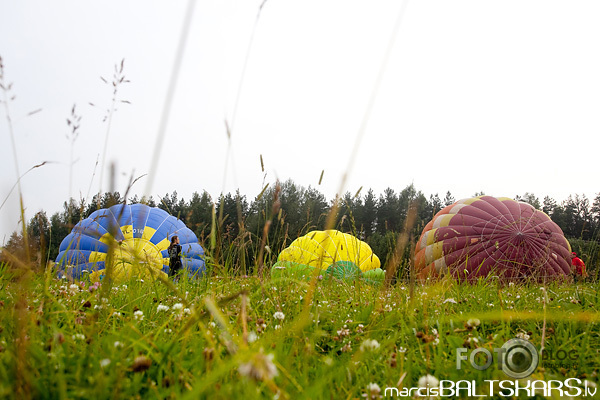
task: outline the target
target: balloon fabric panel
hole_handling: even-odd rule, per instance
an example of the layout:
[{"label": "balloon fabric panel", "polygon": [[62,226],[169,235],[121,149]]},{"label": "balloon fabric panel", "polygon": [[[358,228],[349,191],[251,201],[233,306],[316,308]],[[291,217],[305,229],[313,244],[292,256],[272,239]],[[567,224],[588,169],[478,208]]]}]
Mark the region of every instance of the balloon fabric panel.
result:
[{"label": "balloon fabric panel", "polygon": [[526,203],[518,202],[508,198],[494,198],[487,195],[474,198],[461,200],[443,209],[426,225],[415,249],[415,266],[421,278],[448,272],[459,277],[475,278],[486,275],[494,271],[505,277],[519,277],[537,275],[565,276],[570,272],[569,261],[570,246],[559,227],[545,214]]},{"label": "balloon fabric panel", "polygon": [[70,275],[77,279],[82,270],[93,270],[98,277],[103,276],[104,261],[111,245],[114,251],[115,274],[122,278],[147,274],[149,268],[153,268],[160,273],[168,272],[169,257],[166,251],[174,234],[179,235],[182,246],[182,259],[184,267],[191,274],[201,275],[205,271],[204,252],[193,232],[181,221],[158,208],[152,208],[142,204],[128,205],[119,204],[108,209],[97,210],[87,218],[79,222],[61,243],[59,255],[55,261],[64,272],[67,265],[71,267]]}]

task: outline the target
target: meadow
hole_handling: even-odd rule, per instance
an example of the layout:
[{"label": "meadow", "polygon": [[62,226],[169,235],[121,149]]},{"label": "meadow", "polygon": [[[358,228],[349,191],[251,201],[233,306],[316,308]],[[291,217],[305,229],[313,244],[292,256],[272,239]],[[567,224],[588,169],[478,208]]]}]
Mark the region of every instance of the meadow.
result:
[{"label": "meadow", "polygon": [[[466,348],[467,355],[477,348],[500,348],[509,338],[526,338],[544,352],[534,373],[520,382],[539,380],[564,382],[571,378],[592,389],[597,381],[599,341],[598,284],[504,284],[492,278],[465,285],[448,279],[430,283],[406,282],[375,285],[358,280],[350,282],[314,275],[309,280],[284,277],[272,280],[268,275],[234,276],[217,275],[209,266],[209,273],[202,279],[183,278],[177,283],[166,280],[91,283],[85,279],[75,282],[57,278],[51,268],[44,274],[3,269],[0,274],[0,398],[135,398],[228,399],[232,398],[307,399],[406,398],[386,392],[386,388],[411,388],[441,380],[470,380],[477,384],[477,393],[495,398],[531,398],[534,393],[526,390],[515,395],[487,385],[486,380],[510,380],[494,363],[487,369],[477,370],[466,361],[457,370],[457,348]],[[555,391],[547,398],[566,398],[579,392]],[[469,398],[470,391],[446,398]],[[413,392],[411,398],[421,398]]]}]

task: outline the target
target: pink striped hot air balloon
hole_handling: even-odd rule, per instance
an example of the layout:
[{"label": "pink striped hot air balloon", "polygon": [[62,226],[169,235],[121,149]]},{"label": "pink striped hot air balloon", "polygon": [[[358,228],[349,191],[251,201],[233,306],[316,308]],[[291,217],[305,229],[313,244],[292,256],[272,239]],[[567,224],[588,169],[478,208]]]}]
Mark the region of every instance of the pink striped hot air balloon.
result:
[{"label": "pink striped hot air balloon", "polygon": [[422,279],[450,274],[461,280],[474,280],[480,277],[494,275],[506,280],[530,279],[538,281],[568,277],[571,271],[570,258],[571,248],[560,227],[543,212],[528,204],[504,197],[480,196],[461,200],[440,210],[425,227],[415,249],[415,268],[418,278]]}]

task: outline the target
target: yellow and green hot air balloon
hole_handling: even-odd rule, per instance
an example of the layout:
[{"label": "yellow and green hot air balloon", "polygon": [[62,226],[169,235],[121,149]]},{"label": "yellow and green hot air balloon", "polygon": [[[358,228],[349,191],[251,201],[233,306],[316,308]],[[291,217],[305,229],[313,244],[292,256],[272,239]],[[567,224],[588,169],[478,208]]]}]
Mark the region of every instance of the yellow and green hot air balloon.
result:
[{"label": "yellow and green hot air balloon", "polygon": [[368,244],[351,235],[335,230],[327,230],[325,231],[313,231],[295,240],[279,254],[277,263],[272,267],[272,276],[293,275],[309,275],[316,269],[322,270],[324,275],[332,275],[338,279],[354,279],[362,277],[370,281],[378,281],[384,278],[384,272],[380,267],[380,261]]}]

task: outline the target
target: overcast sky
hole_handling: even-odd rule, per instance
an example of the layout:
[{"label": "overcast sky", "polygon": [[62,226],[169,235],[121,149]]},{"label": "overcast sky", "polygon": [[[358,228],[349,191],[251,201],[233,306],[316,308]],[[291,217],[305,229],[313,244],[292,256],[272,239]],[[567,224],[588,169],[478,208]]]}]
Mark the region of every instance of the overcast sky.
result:
[{"label": "overcast sky", "polygon": [[[482,191],[489,195],[514,197],[529,191],[541,198],[548,195],[560,202],[570,194],[584,194],[591,199],[600,191],[597,160],[600,142],[600,1],[439,1],[267,0],[255,25],[262,0],[197,1],[155,176],[138,180],[129,193],[141,195],[148,189],[155,199],[173,191],[189,201],[193,192],[208,191],[213,197],[238,189],[251,200],[261,191],[263,183],[291,178],[300,185],[318,187],[330,200],[339,189],[343,172],[351,172],[343,190],[373,189],[379,195],[388,186],[398,191],[412,183],[427,195],[449,191],[458,199]],[[108,163],[117,163],[116,190],[124,193],[129,181],[150,171],[187,3],[170,1],[0,1],[0,54],[4,63],[4,79],[16,97],[9,105],[20,175],[45,160],[50,163],[29,172],[21,181],[28,219],[41,209],[52,215],[69,196],[88,199],[100,189],[109,189]],[[17,178],[6,113],[1,108],[0,191],[3,202]],[[118,87],[118,102],[110,127],[103,120],[112,100],[112,88],[99,78],[111,81],[114,68],[123,59],[127,83]],[[18,228],[18,198],[16,190],[0,210],[1,238]],[[74,104],[81,118],[80,133],[74,144],[74,165],[70,167],[71,147],[67,122]],[[381,67],[384,71],[370,114],[364,119]],[[367,122],[356,155],[351,157],[363,120]],[[225,122],[232,124],[230,157]],[[101,165],[108,130],[106,165]],[[388,62],[383,62],[392,38]],[[266,171],[261,172],[260,155]]]}]

